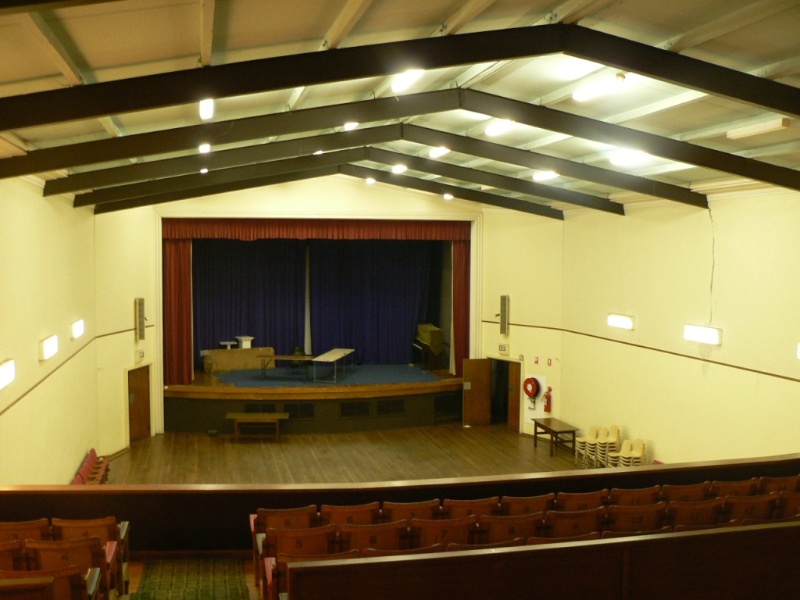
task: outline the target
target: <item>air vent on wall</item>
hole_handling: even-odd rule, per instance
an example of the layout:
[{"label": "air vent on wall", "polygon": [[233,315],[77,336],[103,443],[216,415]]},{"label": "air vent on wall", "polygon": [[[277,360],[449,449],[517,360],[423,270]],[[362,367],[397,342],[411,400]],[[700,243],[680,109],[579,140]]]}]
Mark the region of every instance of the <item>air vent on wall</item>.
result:
[{"label": "air vent on wall", "polygon": [[508,334],[509,324],[509,295],[500,295],[500,333],[504,335]]},{"label": "air vent on wall", "polygon": [[145,323],[146,319],[145,312],[145,302],[144,298],[136,298],[134,303],[135,323],[135,332],[136,340],[145,340]]}]

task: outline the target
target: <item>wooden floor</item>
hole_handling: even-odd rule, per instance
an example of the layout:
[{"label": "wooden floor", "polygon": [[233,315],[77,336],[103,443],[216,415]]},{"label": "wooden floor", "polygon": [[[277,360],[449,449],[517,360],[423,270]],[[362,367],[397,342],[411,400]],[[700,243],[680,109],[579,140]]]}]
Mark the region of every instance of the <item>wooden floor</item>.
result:
[{"label": "wooden floor", "polygon": [[541,442],[535,450],[532,438],[508,430],[504,424],[470,428],[453,423],[437,426],[382,431],[327,434],[283,434],[279,442],[266,438],[237,440],[229,436],[185,433],[168,433],[132,443],[130,450],[112,459],[109,484],[300,484],[396,481],[557,471],[575,469],[574,459],[568,450],[558,449],[554,457],[549,457],[549,445]]}]

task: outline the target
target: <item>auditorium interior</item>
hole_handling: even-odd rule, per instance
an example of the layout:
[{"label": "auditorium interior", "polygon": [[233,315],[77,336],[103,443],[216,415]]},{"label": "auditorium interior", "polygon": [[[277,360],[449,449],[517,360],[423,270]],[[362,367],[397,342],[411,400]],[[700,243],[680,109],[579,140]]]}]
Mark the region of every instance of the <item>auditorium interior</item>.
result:
[{"label": "auditorium interior", "polygon": [[[0,521],[117,516],[131,525],[131,557],[254,554],[248,518],[260,508],[521,496],[800,475],[800,236],[800,4],[787,0],[466,0],[167,0],[0,0]],[[778,597],[800,584],[800,522],[775,518],[775,523],[450,553],[334,561],[289,568],[289,599],[401,597],[409,577],[419,581],[418,598],[498,596],[623,598]],[[643,453],[632,466],[588,465],[572,456],[596,428],[613,426]],[[409,473],[388,440],[405,430],[447,455],[449,438],[458,459]],[[293,472],[313,472],[291,447],[336,446],[342,480],[310,480]],[[381,456],[387,479],[357,479],[357,461]],[[169,451],[179,445],[193,475],[170,477]],[[101,485],[82,483],[89,459],[106,475]],[[566,432],[554,448],[537,421]],[[248,464],[226,476],[222,456]],[[138,461],[158,463],[158,471],[143,472]]]}]

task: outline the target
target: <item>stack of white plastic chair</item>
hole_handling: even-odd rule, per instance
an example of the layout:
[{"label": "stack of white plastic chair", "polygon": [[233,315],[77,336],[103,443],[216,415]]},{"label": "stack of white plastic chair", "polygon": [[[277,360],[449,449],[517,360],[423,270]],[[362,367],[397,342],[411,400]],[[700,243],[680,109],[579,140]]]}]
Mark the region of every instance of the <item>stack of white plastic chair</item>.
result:
[{"label": "stack of white plastic chair", "polygon": [[630,452],[620,452],[620,466],[635,466],[644,464],[645,446],[643,440],[637,439],[632,442],[632,446]]},{"label": "stack of white plastic chair", "polygon": [[620,446],[620,428],[616,425],[611,425],[608,430],[608,435],[604,438],[598,438],[597,447],[597,453],[596,466],[604,467],[608,466],[608,456],[609,452],[615,452],[619,450]]},{"label": "stack of white plastic chair", "polygon": [[598,433],[596,438],[592,440],[587,440],[586,453],[585,452],[586,462],[591,467],[596,467],[598,463],[598,450],[601,440],[605,440],[608,436],[609,431],[607,427],[602,427],[598,429]]},{"label": "stack of white plastic chair", "polygon": [[619,451],[609,451],[607,458],[607,465],[610,467],[616,467],[621,466],[621,457],[623,453],[627,455],[631,453],[632,447],[632,441],[626,438],[622,443],[621,447]]},{"label": "stack of white plastic chair", "polygon": [[579,457],[581,458],[584,468],[586,464],[586,456],[587,444],[589,440],[596,440],[598,433],[598,427],[593,425],[594,426],[590,426],[585,436],[576,437],[575,444],[575,463],[577,466]]}]

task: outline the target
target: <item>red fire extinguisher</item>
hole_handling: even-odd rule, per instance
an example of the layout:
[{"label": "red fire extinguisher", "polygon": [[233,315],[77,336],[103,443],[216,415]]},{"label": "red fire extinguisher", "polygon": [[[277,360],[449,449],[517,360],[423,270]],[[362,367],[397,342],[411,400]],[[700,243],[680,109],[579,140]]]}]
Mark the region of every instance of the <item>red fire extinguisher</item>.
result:
[{"label": "red fire extinguisher", "polygon": [[544,412],[550,413],[552,408],[551,404],[552,400],[552,387],[548,386],[543,396],[545,401],[544,406]]}]

